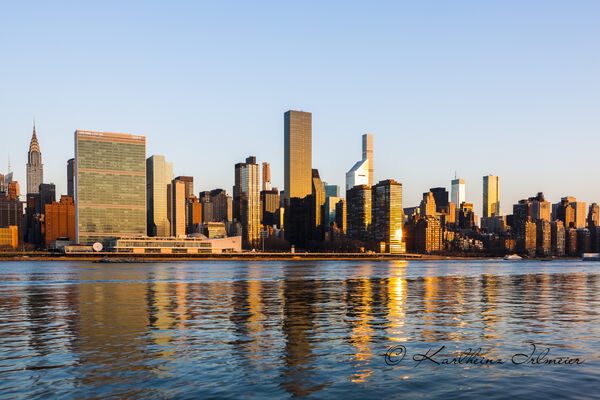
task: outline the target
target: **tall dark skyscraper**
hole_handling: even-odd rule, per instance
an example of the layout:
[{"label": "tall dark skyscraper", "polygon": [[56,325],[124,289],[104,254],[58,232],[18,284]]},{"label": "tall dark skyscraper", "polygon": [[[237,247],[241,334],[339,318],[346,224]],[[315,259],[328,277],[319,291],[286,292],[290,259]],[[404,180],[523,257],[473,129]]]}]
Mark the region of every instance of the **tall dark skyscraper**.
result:
[{"label": "tall dark skyscraper", "polygon": [[285,198],[303,198],[311,194],[312,190],[312,113],[306,112],[289,110],[284,115],[284,162]]},{"label": "tall dark skyscraper", "polygon": [[67,161],[67,190],[68,196],[74,198],[74,178],[75,164],[75,160],[76,159],[72,158]]},{"label": "tall dark skyscraper", "polygon": [[42,157],[38,140],[36,134],[36,129],[34,123],[33,132],[28,153],[27,174],[27,194],[35,194],[39,193],[39,186],[43,181],[43,170]]}]

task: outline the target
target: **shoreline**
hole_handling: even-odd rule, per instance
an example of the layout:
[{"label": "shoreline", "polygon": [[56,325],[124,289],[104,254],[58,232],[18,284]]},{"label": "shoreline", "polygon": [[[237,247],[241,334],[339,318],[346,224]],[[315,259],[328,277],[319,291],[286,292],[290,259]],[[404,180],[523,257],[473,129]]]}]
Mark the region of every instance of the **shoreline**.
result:
[{"label": "shoreline", "polygon": [[188,255],[172,254],[148,254],[114,253],[65,254],[30,252],[20,253],[8,252],[0,255],[0,261],[100,261],[106,259],[116,261],[120,260],[148,262],[159,261],[213,261],[218,260],[247,261],[262,260],[289,261],[314,260],[318,261],[329,260],[368,260],[372,261],[403,260],[455,260],[478,259],[488,259],[496,257],[470,257],[435,255],[414,254],[362,253],[233,253]]},{"label": "shoreline", "polygon": [[[233,253],[188,255],[170,254],[141,254],[119,253],[62,254],[33,252],[7,252],[0,254],[0,261],[97,261],[108,260],[107,263],[143,262],[188,261],[266,261],[297,261],[310,260],[317,261],[334,260],[353,261],[358,260],[381,261],[407,261],[456,260],[502,260],[503,256],[484,256],[480,255],[468,256],[412,254],[366,253]],[[579,257],[561,257],[554,260],[579,260]],[[552,261],[545,258],[524,258],[523,260]]]}]

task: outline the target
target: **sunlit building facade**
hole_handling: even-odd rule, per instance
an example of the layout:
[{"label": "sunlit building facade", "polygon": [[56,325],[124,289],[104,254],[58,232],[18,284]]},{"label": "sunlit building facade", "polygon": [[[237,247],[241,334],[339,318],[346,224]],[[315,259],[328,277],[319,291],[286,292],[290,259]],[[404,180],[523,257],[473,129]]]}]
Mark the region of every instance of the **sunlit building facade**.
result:
[{"label": "sunlit building facade", "polygon": [[500,215],[500,177],[492,175],[488,175],[483,177],[483,217],[490,217]]},{"label": "sunlit building facade", "polygon": [[168,193],[167,189],[173,178],[173,164],[166,161],[165,157],[160,155],[153,155],[146,160],[146,164],[147,176],[146,180],[147,200],[147,231],[149,236],[157,236],[162,237],[171,235],[171,229],[168,217],[168,210],[167,206],[168,198]]},{"label": "sunlit building facade", "polygon": [[362,185],[373,186],[373,134],[364,134],[362,137],[362,159],[356,163],[346,174],[346,189],[347,191],[356,186]]},{"label": "sunlit building facade", "polygon": [[75,171],[76,239],[79,244],[105,243],[112,238],[127,235],[145,235],[147,230],[146,217],[146,140],[145,136],[77,130],[75,134]]},{"label": "sunlit building facade", "polygon": [[168,186],[168,199],[167,203],[168,207],[168,217],[170,224],[171,236],[178,237],[182,237],[186,235],[186,207],[187,203],[186,194],[186,182],[175,178]]},{"label": "sunlit building facade", "polygon": [[259,166],[256,162],[256,157],[251,156],[247,158],[245,163],[239,163],[235,165],[234,207],[239,215],[239,222],[241,223],[243,233],[242,237],[244,246],[250,248],[257,247],[260,240],[260,225],[261,217],[260,194],[260,170]]},{"label": "sunlit building facade", "polygon": [[466,201],[466,195],[465,180],[457,178],[451,181],[451,201],[455,206],[456,210],[460,208],[462,203]]},{"label": "sunlit building facade", "polygon": [[286,199],[293,198],[303,198],[311,194],[312,178],[312,114],[308,112],[289,110],[284,115],[284,180],[285,188],[284,195]]},{"label": "sunlit building facade", "polygon": [[375,240],[383,251],[387,253],[402,253],[406,251],[403,241],[403,232],[402,234],[403,222],[402,193],[402,185],[394,180],[385,180],[380,182],[372,187],[372,217],[373,235]]}]

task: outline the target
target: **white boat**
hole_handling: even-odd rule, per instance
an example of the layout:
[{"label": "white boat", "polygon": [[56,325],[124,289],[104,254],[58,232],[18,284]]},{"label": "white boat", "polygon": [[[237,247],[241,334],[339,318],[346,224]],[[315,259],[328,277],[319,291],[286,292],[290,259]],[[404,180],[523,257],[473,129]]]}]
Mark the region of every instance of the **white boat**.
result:
[{"label": "white boat", "polygon": [[522,256],[521,258],[520,256],[515,254],[510,254],[512,255],[506,255],[504,258],[504,260],[510,260],[508,261],[518,260],[522,260]]},{"label": "white boat", "polygon": [[600,253],[583,253],[582,257],[582,261],[600,261]]}]

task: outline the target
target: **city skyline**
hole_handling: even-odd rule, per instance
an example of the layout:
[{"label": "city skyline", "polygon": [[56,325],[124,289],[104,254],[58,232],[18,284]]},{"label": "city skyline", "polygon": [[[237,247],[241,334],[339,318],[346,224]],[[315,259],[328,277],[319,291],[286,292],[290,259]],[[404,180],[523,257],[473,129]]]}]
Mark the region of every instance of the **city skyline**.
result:
[{"label": "city skyline", "polygon": [[[0,69],[6,80],[0,99],[0,106],[10,111],[0,123],[0,135],[5,145],[0,156],[0,170],[6,172],[9,154],[16,178],[25,186],[26,147],[30,140],[32,117],[36,117],[38,136],[44,156],[45,181],[57,184],[57,193],[66,193],[64,163],[72,156],[71,131],[79,129],[136,133],[149,137],[148,155],[160,154],[176,161],[176,174],[194,176],[200,191],[221,187],[229,191],[233,184],[229,166],[251,154],[271,164],[273,186],[284,188],[281,113],[291,108],[313,113],[313,164],[323,180],[344,187],[344,173],[357,161],[358,136],[366,132],[375,134],[375,182],[392,177],[403,184],[405,205],[418,205],[422,192],[431,187],[448,187],[455,170],[466,182],[466,200],[475,204],[476,215],[481,215],[481,177],[492,173],[503,179],[501,204],[510,205],[541,190],[553,203],[568,195],[589,203],[600,199],[600,187],[588,184],[589,171],[593,171],[598,150],[598,54],[595,50],[597,4],[589,2],[576,7],[545,2],[507,3],[500,5],[437,5],[435,9],[417,5],[381,4],[378,8],[355,5],[317,5],[310,11],[300,11],[305,23],[299,24],[288,5],[242,5],[224,20],[218,6],[185,4],[179,9],[143,6],[143,18],[136,18],[141,8],[130,3],[116,16],[90,4],[75,8],[60,2],[29,7],[18,3],[5,6],[0,32],[14,39],[4,45],[13,58]],[[86,28],[93,20],[111,24],[113,30],[100,34]],[[570,162],[564,151],[566,137],[576,149],[578,162]],[[535,147],[539,168],[524,168]],[[214,173],[206,174],[196,155],[199,151],[205,164],[216,166]],[[207,144],[217,143],[223,151],[206,151]],[[22,17],[29,21],[27,32],[17,23]],[[414,168],[429,156],[428,168]],[[86,59],[97,60],[80,69],[80,62]],[[229,118],[232,109],[240,110],[237,118]],[[84,93],[94,93],[83,102],[79,100]],[[218,46],[206,38],[219,37]],[[34,67],[44,58],[44,68]]]},{"label": "city skyline", "polygon": [[[485,188],[485,179],[491,175],[479,176],[476,182],[472,182],[463,179],[461,174],[460,178],[451,177],[445,184],[443,183],[439,186],[446,189],[450,192],[452,188],[452,182],[459,179],[465,188],[465,201],[473,204],[476,216],[479,218],[484,216],[484,203],[485,195],[484,190],[481,186],[482,180]],[[58,196],[63,195],[68,195],[68,170],[67,165],[74,156],[70,156],[69,159],[65,160],[63,168],[64,176],[57,181],[50,179],[44,179],[49,183],[56,185],[56,192]],[[199,185],[194,194],[204,191],[208,191],[218,189],[222,189],[231,194],[235,181],[230,185],[226,184],[218,184],[215,186]],[[19,179],[19,175],[14,173],[17,169],[11,158],[10,170],[13,174],[13,180],[20,183],[22,193],[20,194],[24,197],[26,193],[23,189],[27,188],[26,183],[26,176],[22,177],[25,179]],[[548,196],[550,203],[559,203],[563,197],[572,197],[579,198],[578,194],[568,193],[563,193],[555,198]],[[515,201],[509,200],[506,204],[516,204],[522,199],[528,197],[529,194],[536,191],[535,189],[524,189],[529,191],[517,196]],[[403,196],[410,199],[416,198],[415,202],[405,203],[405,207],[419,206],[421,196],[418,192],[415,196],[412,192],[413,196]],[[360,134],[362,144],[361,148],[364,153],[365,136],[369,137],[372,142],[374,134]],[[331,184],[344,188],[346,185],[348,170],[341,181],[341,184],[332,181]],[[500,203],[504,203],[504,192],[506,183],[503,181],[499,197]],[[600,198],[600,194],[597,198],[590,199],[584,198],[579,201],[589,204],[597,202]],[[552,188],[546,191],[539,190],[538,192],[551,193],[561,193],[560,189]],[[283,191],[284,183],[282,179],[280,186],[277,182],[272,182],[272,177],[270,182],[273,187],[280,187]],[[164,156],[161,154],[155,154],[147,151],[147,157],[151,157],[156,156],[169,158],[169,156]],[[39,147],[38,140],[38,135],[35,130],[35,125],[34,123],[35,144]],[[510,214],[510,210],[506,210],[502,209],[499,215],[506,215]],[[270,166],[272,163],[268,161],[263,162],[268,165],[269,173],[270,178],[272,173]],[[171,163],[173,171],[177,171],[177,163]],[[0,165],[0,173],[8,174],[8,167],[4,171]],[[30,144],[26,148],[31,149],[32,138],[30,135],[29,140]],[[110,132],[100,130],[96,132],[110,134]],[[375,169],[374,176],[378,177],[377,169]],[[474,186],[481,187],[479,191],[475,188],[469,186]],[[345,191],[343,191],[341,197],[345,199]],[[137,134],[127,133],[127,135],[138,136]],[[26,162],[25,167],[27,167],[27,152],[25,152],[26,156]],[[311,118],[313,113],[306,112]],[[281,171],[283,171],[285,166],[281,165]],[[236,181],[230,177],[226,180]],[[285,137],[285,127],[282,128]],[[470,173],[465,175],[471,176],[474,174]],[[373,179],[376,183],[379,178]],[[285,114],[294,110],[288,110]],[[81,129],[76,129],[79,131],[86,131]],[[314,152],[314,144],[311,151]],[[152,142],[149,139],[148,145]],[[202,174],[199,179],[202,181]],[[409,189],[404,189],[410,193]],[[478,196],[473,198],[473,194]],[[374,159],[378,158],[375,154]]]}]

